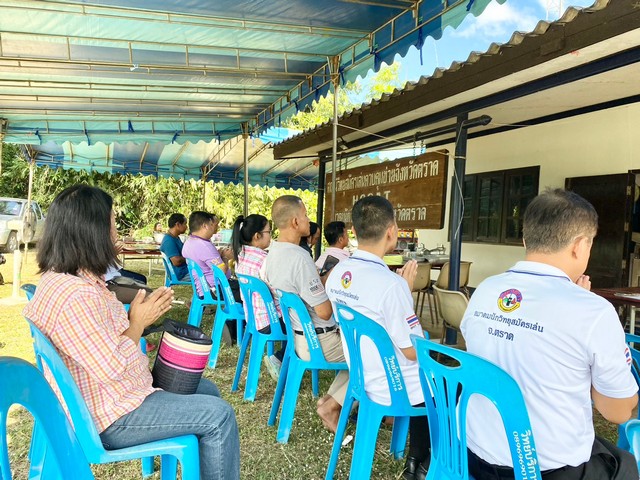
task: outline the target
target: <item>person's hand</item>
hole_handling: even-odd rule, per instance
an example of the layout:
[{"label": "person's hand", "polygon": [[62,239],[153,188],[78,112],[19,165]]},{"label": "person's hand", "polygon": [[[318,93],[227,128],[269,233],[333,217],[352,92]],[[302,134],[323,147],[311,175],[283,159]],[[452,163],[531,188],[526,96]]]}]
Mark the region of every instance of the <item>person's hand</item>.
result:
[{"label": "person's hand", "polygon": [[232,249],[228,247],[224,247],[219,250],[219,252],[222,258],[225,262],[228,262],[232,257],[233,259],[233,251]]},{"label": "person's hand", "polygon": [[576,281],[577,285],[590,291],[591,287],[590,277],[587,275],[581,275]]},{"label": "person's hand", "polygon": [[152,324],[171,308],[171,303],[174,297],[174,293],[172,289],[165,287],[161,287],[146,296],[146,290],[139,290],[135,297],[130,304],[129,315],[129,319],[131,327],[139,328],[141,333],[144,328]]},{"label": "person's hand", "polygon": [[413,286],[417,273],[417,260],[409,260],[403,267],[397,270],[397,273],[404,278],[407,282],[410,290],[413,290]]}]

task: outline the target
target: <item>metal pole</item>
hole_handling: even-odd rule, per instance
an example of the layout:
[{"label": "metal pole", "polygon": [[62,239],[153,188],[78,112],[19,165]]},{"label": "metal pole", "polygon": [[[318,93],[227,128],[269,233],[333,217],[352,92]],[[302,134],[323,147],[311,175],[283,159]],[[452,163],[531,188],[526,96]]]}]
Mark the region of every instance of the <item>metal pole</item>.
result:
[{"label": "metal pole", "polygon": [[202,183],[203,181],[202,201],[202,210],[204,211],[206,210],[205,206],[206,200],[206,190],[207,178],[206,174],[203,169]]},{"label": "metal pole", "polygon": [[4,130],[6,120],[2,119],[0,119],[0,176],[2,173],[2,164],[3,144],[5,135]]},{"label": "metal pole", "polygon": [[333,133],[332,137],[332,178],[331,201],[332,212],[331,221],[335,220],[336,216],[336,204],[335,200],[336,196],[336,181],[337,159],[337,149],[338,111],[338,102],[340,77],[338,71],[339,57],[334,57],[333,62],[333,77],[334,91],[333,114],[333,125],[332,129]]},{"label": "metal pole", "polygon": [[[468,119],[468,114],[464,113],[457,117],[457,127],[454,162],[454,176],[452,188],[453,189],[449,230],[451,242],[450,249],[449,290],[459,291],[460,273],[461,245],[462,235],[461,227],[463,210],[462,185],[464,180],[467,148],[467,128],[465,124]],[[457,335],[454,329],[448,328],[446,332],[445,339],[446,344],[457,344]]]},{"label": "metal pole", "polygon": [[249,164],[248,145],[248,124],[244,122],[243,127],[244,151],[244,215],[246,218],[249,214],[249,169],[248,162]]},{"label": "metal pole", "polygon": [[[325,185],[326,167],[326,163],[319,159],[318,185],[317,196],[318,194],[317,211],[317,222],[321,230],[323,230],[324,216],[324,205]],[[316,245],[315,255],[315,259],[319,258],[321,247],[322,237],[320,237]]]}]

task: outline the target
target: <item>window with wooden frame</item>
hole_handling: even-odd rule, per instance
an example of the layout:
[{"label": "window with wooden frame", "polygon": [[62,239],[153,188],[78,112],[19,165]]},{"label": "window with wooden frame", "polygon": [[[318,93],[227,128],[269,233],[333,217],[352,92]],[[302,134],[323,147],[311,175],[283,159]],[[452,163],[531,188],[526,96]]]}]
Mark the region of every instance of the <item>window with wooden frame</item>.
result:
[{"label": "window with wooden frame", "polygon": [[462,184],[464,209],[462,223],[462,241],[469,242],[521,245],[522,241],[522,217],[529,202],[538,194],[539,176],[539,166],[508,170],[466,175]]}]

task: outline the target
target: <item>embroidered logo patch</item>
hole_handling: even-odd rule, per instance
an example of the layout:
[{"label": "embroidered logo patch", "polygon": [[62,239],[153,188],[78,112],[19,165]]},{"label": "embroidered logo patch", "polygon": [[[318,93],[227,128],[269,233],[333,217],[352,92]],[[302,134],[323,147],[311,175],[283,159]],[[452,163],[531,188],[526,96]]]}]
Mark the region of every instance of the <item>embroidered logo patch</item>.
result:
[{"label": "embroidered logo patch", "polygon": [[415,326],[419,325],[419,321],[418,317],[414,314],[406,318],[406,320],[410,328],[414,328]]},{"label": "embroidered logo patch", "polygon": [[349,288],[352,280],[352,275],[350,271],[346,271],[342,276],[341,278],[341,282],[342,286],[346,289]]},{"label": "embroidered logo patch", "polygon": [[500,309],[504,312],[511,312],[519,308],[522,300],[522,295],[520,291],[516,289],[508,289],[500,294],[497,302]]},{"label": "embroidered logo patch", "polygon": [[628,347],[626,347],[625,350],[625,358],[628,365],[631,365],[632,361],[632,357],[630,351]]}]

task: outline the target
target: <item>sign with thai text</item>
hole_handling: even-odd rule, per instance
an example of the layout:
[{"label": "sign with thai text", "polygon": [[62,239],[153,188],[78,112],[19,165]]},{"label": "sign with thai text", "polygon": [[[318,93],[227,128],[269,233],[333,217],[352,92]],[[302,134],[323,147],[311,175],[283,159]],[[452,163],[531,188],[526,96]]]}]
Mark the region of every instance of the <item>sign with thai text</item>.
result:
[{"label": "sign with thai text", "polygon": [[342,221],[351,226],[351,210],[356,201],[366,196],[380,195],[385,197],[393,204],[396,214],[396,220],[399,228],[441,229],[444,225],[444,213],[448,159],[448,151],[426,153],[417,157],[406,158],[337,172],[336,179],[336,215],[333,219],[331,206],[332,174],[327,173],[325,195],[326,223],[332,220]]}]

